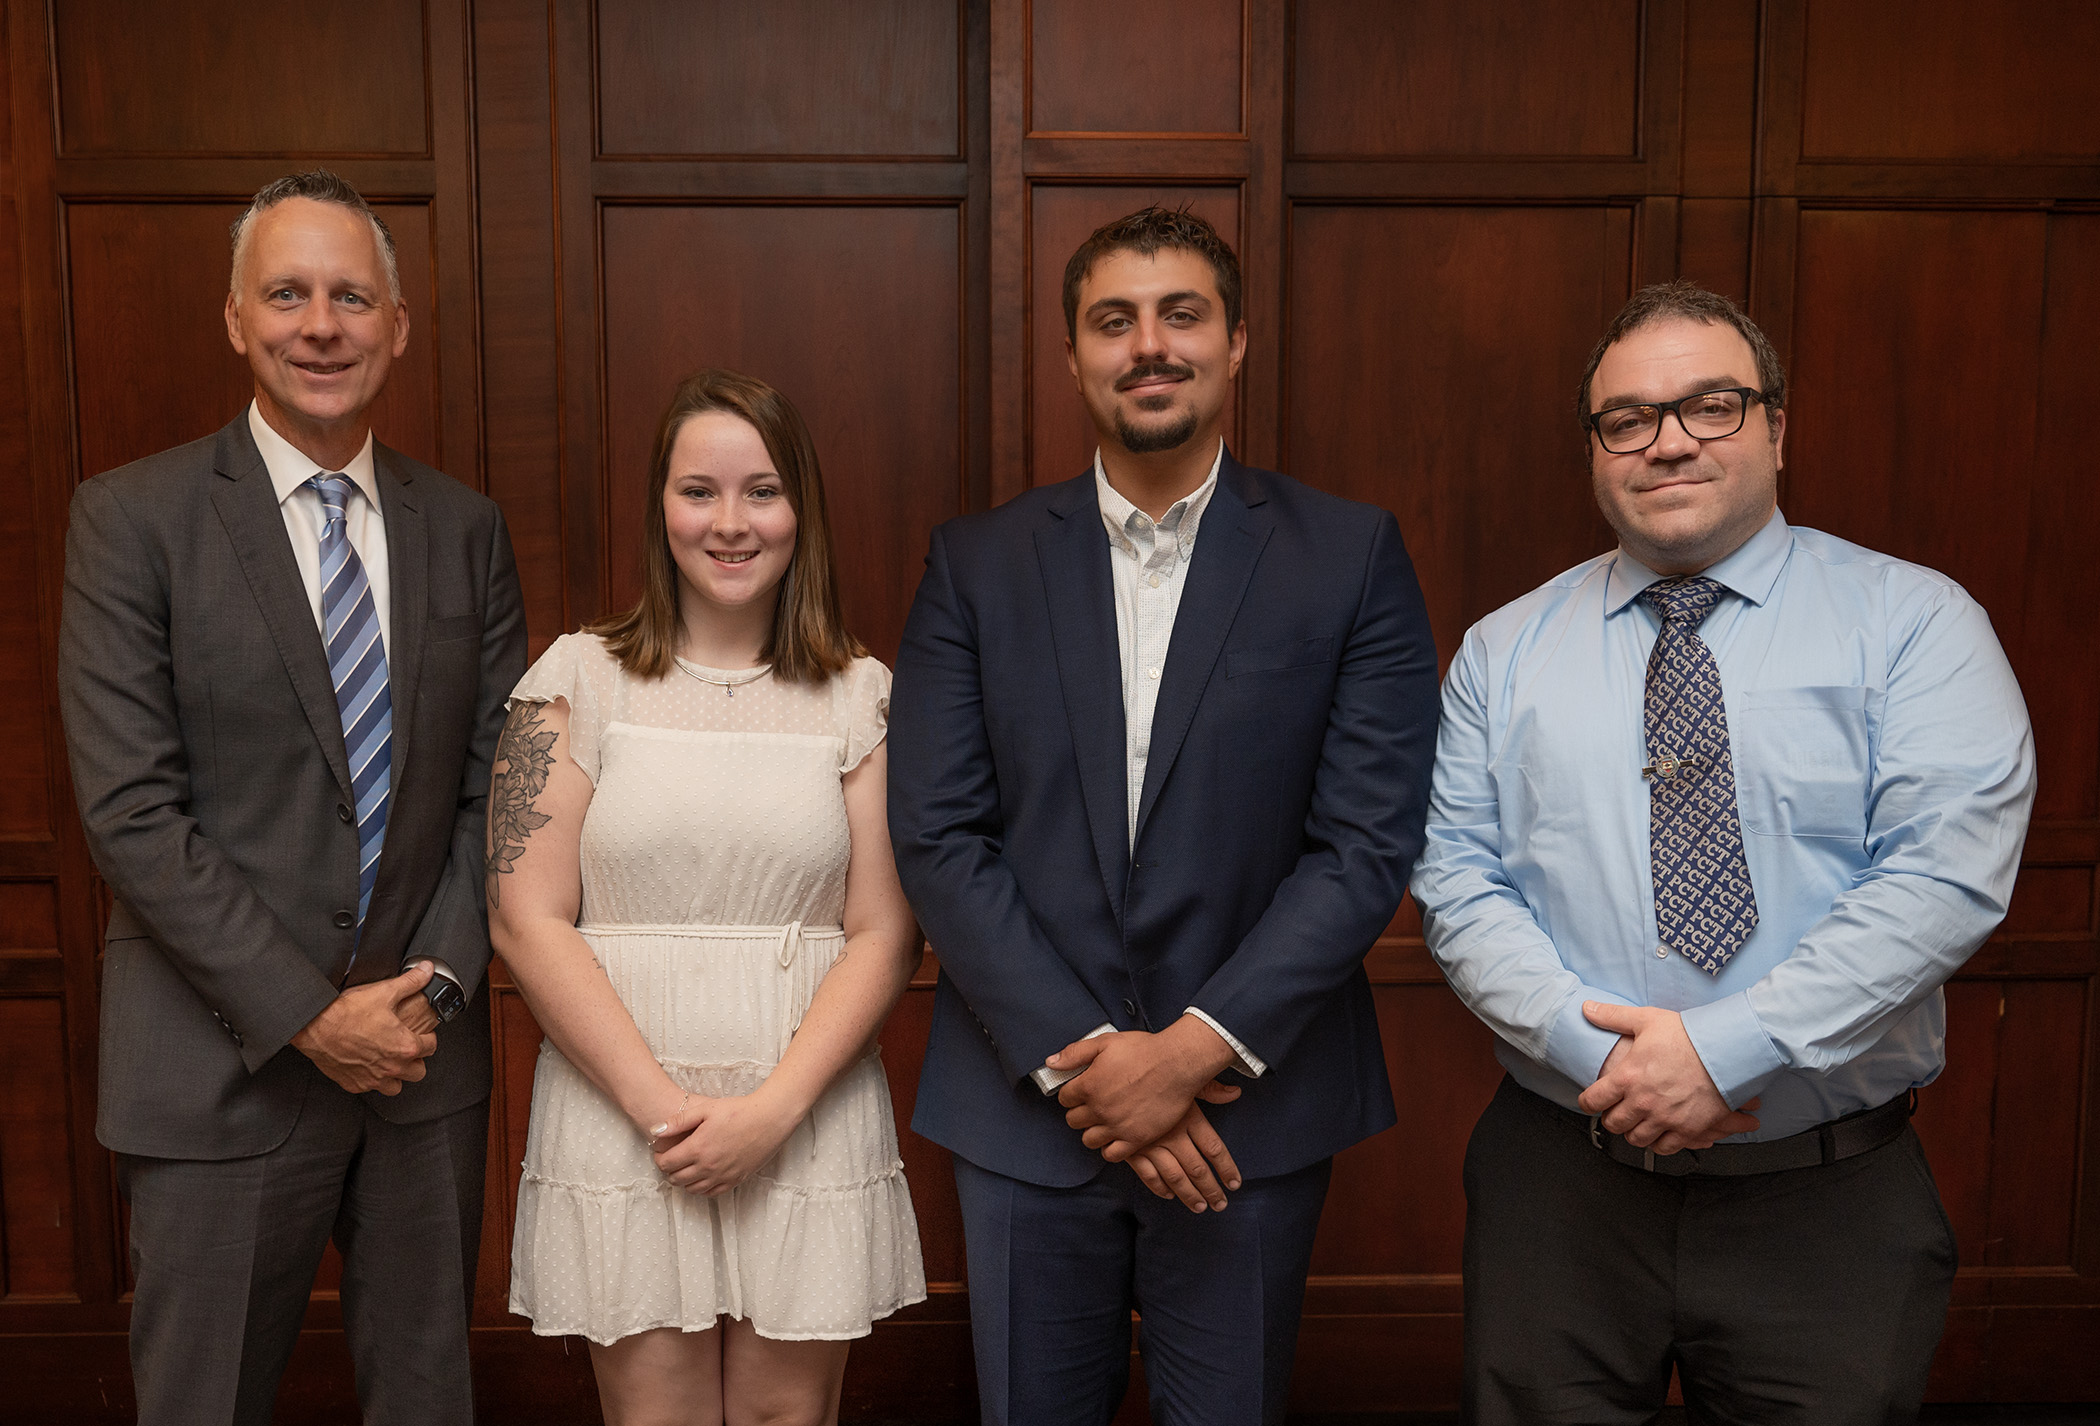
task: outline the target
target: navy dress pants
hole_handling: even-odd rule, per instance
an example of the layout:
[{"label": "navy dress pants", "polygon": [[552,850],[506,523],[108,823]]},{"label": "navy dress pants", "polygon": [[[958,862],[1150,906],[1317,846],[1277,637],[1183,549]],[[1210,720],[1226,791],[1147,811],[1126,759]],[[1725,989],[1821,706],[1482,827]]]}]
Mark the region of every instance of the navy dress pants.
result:
[{"label": "navy dress pants", "polygon": [[1331,1159],[1270,1179],[1245,1179],[1223,1212],[1192,1213],[1177,1200],[1155,1198],[1126,1164],[1109,1165],[1091,1182],[1072,1188],[1045,1187],[1005,1177],[956,1158],[954,1164],[965,1233],[973,1334],[984,1426],[1100,1426],[1112,1419],[1128,1385],[1132,1309],[1141,1315],[1139,1339],[1154,1422],[1162,1426],[1270,1426],[1283,1421],[1311,1247],[1330,1179]]}]

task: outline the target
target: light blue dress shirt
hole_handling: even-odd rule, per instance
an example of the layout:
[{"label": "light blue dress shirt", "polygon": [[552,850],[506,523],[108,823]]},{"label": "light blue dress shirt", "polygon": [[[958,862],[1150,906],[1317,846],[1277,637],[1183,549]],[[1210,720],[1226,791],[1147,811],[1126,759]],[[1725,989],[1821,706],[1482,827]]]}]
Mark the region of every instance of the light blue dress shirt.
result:
[{"label": "light blue dress shirt", "polygon": [[1777,511],[1757,535],[1705,573],[1729,591],[1699,631],[1717,659],[1725,696],[1741,820],[1761,920],[1747,942],[1716,977],[1659,947],[1652,889],[1643,719],[1644,677],[1659,621],[1637,594],[1660,577],[1620,550],[1577,566],[1471,628],[1447,677],[1425,852],[1412,882],[1430,948],[1461,999],[1499,1034],[1498,1057],[1522,1085],[1571,1109],[1618,1039],[1582,1017],[1584,999],[1676,1009],[1714,1082],[1732,1107],[1762,1095],[1755,1141],[1783,1137],[1928,1084],[1944,1067],[1944,983],[2004,917],[2035,791],[2032,739],[2022,695],[1983,609],[1947,577],[1810,529],[1789,527]]}]

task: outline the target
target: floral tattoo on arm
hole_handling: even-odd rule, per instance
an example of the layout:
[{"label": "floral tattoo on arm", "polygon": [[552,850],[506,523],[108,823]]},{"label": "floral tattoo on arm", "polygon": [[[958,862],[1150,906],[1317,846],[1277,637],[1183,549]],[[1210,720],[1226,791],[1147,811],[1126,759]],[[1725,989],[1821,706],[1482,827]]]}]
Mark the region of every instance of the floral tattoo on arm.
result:
[{"label": "floral tattoo on arm", "polygon": [[512,712],[499,738],[488,816],[489,840],[487,901],[492,908],[500,906],[500,876],[512,871],[532,832],[548,823],[552,818],[535,810],[536,799],[546,786],[558,734],[545,728],[542,703],[520,703]]}]

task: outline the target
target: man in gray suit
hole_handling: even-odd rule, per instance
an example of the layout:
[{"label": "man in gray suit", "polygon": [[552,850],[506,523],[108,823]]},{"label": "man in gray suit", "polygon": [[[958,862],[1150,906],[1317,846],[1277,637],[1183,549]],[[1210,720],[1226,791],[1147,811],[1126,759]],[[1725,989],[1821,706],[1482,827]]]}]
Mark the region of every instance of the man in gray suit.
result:
[{"label": "man in gray suit", "polygon": [[267,1422],[320,1258],[331,1236],[344,1256],[341,1309],[366,1422],[470,1422],[467,1329],[479,1237],[490,1070],[483,832],[490,762],[527,643],[512,548],[494,503],[372,439],[366,415],[409,337],[390,233],[351,186],[323,171],[271,183],[236,224],[226,330],[254,371],[255,401],[217,434],[84,482],[71,505],[59,677],[72,772],[89,846],[114,895],[102,989],[98,1138],[118,1155],[136,1287],[130,1345],[142,1423]]}]

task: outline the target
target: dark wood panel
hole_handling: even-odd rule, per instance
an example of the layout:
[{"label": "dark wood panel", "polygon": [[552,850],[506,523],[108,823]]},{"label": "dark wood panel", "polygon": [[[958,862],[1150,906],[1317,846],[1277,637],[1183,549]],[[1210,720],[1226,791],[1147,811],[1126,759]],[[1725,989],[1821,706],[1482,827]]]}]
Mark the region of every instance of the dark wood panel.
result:
[{"label": "dark wood panel", "polygon": [[1748,301],[1752,214],[1750,199],[1687,198],[1679,206],[1677,273],[1744,305]]},{"label": "dark wood panel", "polygon": [[[482,1257],[477,1283],[476,1325],[524,1326],[524,1319],[507,1314],[511,1241],[515,1231],[517,1199],[529,1129],[534,1074],[542,1035],[521,994],[514,989],[497,988],[492,1002],[495,1084],[491,1105],[491,1138],[495,1146],[488,1167],[492,1193],[499,1195],[497,1212],[484,1226]],[[502,1288],[493,1304],[483,1300],[483,1287],[493,1278],[500,1278]]]},{"label": "dark wood panel", "polygon": [[882,1059],[890,1090],[906,1176],[920,1231],[925,1273],[931,1291],[960,1291],[965,1277],[961,1218],[948,1151],[912,1132],[909,1128],[932,1015],[933,993],[930,986],[916,986],[907,992],[889,1018],[881,1034]]},{"label": "dark wood panel", "polygon": [[1466,1209],[1460,1174],[1467,1139],[1504,1073],[1493,1057],[1493,1035],[1441,984],[1381,985],[1374,990],[1385,1056],[1402,1124],[1339,1154],[1312,1261],[1313,1280],[1387,1274],[1457,1274]]},{"label": "dark wood panel", "polygon": [[[1099,226],[1150,204],[1172,207],[1188,206],[1214,224],[1227,239],[1239,245],[1239,189],[1221,187],[1035,184],[1030,190],[1029,420],[1031,485],[1066,480],[1087,470],[1096,448],[1096,435],[1068,368],[1062,296],[1063,272],[1074,250]],[[1236,399],[1225,415],[1227,433],[1237,432]]]},{"label": "dark wood panel", "polygon": [[962,497],[961,216],[954,207],[800,206],[611,206],[602,215],[609,540],[616,606],[634,598],[646,471],[657,422],[677,380],[702,366],[725,366],[765,379],[793,399],[811,429],[822,463],[848,620],[879,658],[891,659],[921,570],[930,527],[960,510]]},{"label": "dark wood panel", "polygon": [[[2091,621],[2064,612],[2100,598],[2100,567],[2083,555],[2100,526],[2089,492],[2100,470],[2070,411],[2053,409],[2099,372],[2100,290],[2090,218],[2066,233],[2065,292],[2046,292],[2056,220],[2032,211],[1809,210],[1801,213],[1792,323],[1796,389],[1782,492],[1789,518],[1941,570],[1964,585],[1990,614],[2035,711],[2038,760],[2052,774],[2043,791],[2043,811],[2083,813],[2094,804],[2095,741],[2090,713],[2100,695],[2100,640]],[[2050,446],[2044,460],[2041,422],[2047,414]]]},{"label": "dark wood panel", "polygon": [[1752,191],[1757,94],[1755,68],[1742,60],[1757,49],[1758,0],[1686,0],[1684,22],[1682,191],[1688,197],[1747,198]]},{"label": "dark wood panel", "polygon": [[1987,1261],[1990,1214],[1991,1127],[2000,1051],[2004,982],[1960,981],[1947,986],[1946,1068],[1938,1079],[1921,1091],[1913,1124],[1924,1145],[1964,1264]]},{"label": "dark wood panel", "polygon": [[7,1087],[0,1100],[0,1267],[5,1272],[0,1288],[8,1299],[69,1294],[77,1289],[73,1257],[73,1198],[69,1171],[68,1114],[62,1002],[58,997],[0,999],[0,1083]]},{"label": "dark wood panel", "polygon": [[1817,0],[1807,8],[1802,74],[1802,156],[1923,161],[2100,161],[2100,107],[2093,104],[2095,75],[2100,73],[2100,8],[2075,0],[2021,6],[2001,17],[1985,17],[1970,0],[1911,0],[1897,16],[1874,0]]},{"label": "dark wood panel", "polygon": [[61,144],[68,154],[423,154],[429,150],[424,5],[417,0],[304,0],[298,5],[261,5],[248,0],[187,0],[181,5],[141,5],[129,0],[69,0],[52,6]]},{"label": "dark wood panel", "polygon": [[479,168],[481,329],[476,335],[481,359],[488,492],[503,509],[519,565],[529,631],[546,641],[573,628],[565,597],[560,441],[558,296],[555,283],[554,179],[547,138],[552,120],[546,6],[533,0],[477,0],[474,10],[476,160]]},{"label": "dark wood panel", "polygon": [[946,156],[961,151],[960,7],[955,0],[858,0],[847,6],[824,0],[597,0],[596,34],[599,149],[605,154]]},{"label": "dark wood panel", "polygon": [[1132,6],[1120,0],[1036,0],[1030,7],[1029,87],[1031,131],[1176,134],[1241,133],[1244,15],[1242,0],[1186,0],[1176,5]]},{"label": "dark wood panel", "polygon": [[2015,894],[2000,932],[2007,935],[2090,932],[2093,928],[2094,867],[2090,866],[2026,866],[2019,872]]},{"label": "dark wood panel", "polygon": [[0,430],[0,548],[9,554],[0,560],[0,745],[9,751],[0,761],[0,836],[49,838],[55,830],[51,804],[51,768],[45,751],[53,668],[41,656],[39,605],[40,566],[35,554],[38,538],[35,492],[18,416],[0,419],[9,430]]},{"label": "dark wood panel", "polygon": [[59,942],[55,883],[40,879],[32,881],[0,881],[0,954],[23,952],[56,953]]},{"label": "dark wood panel", "polygon": [[1610,0],[1583,6],[1538,5],[1521,0],[1433,0],[1400,6],[1369,0],[1306,0],[1292,7],[1293,95],[1290,151],[1299,156],[1627,156],[1638,152],[1636,127],[1641,107],[1641,5],[1635,0]]},{"label": "dark wood panel", "polygon": [[2041,380],[2023,605],[2015,655],[2043,759],[2036,812],[2043,817],[2092,818],[2100,813],[2100,622],[2090,612],[2100,608],[2100,537],[2100,467],[2087,417],[2093,391],[2100,391],[2100,213],[2054,214],[2049,218],[2046,285],[2041,332]]},{"label": "dark wood panel", "polygon": [[1571,398],[1588,350],[1629,289],[1630,210],[1592,207],[1456,208],[1299,205],[1292,214],[1285,468],[1300,480],[1394,510],[1421,578],[1440,652],[1447,662],[1470,623],[1564,569],[1612,546],[1613,538],[1594,506]]},{"label": "dark wood panel", "polygon": [[[79,203],[66,208],[74,396],[82,476],[89,476],[212,433],[238,413],[254,393],[249,368],[228,342],[222,317],[230,265],[229,226],[244,204],[171,202],[167,203]],[[426,462],[438,459],[438,411],[428,205],[381,203],[378,207],[394,232],[411,332],[408,350],[395,364],[386,391],[372,410],[377,438]],[[150,354],[141,351],[144,329],[151,332]]]},{"label": "dark wood panel", "polygon": [[2075,1231],[2073,1217],[2080,1117],[2078,1096],[2065,1091],[2083,1080],[2088,981],[2016,981],[2003,986],[1994,1112],[1989,1127],[1992,1148],[1989,1238],[1981,1263],[2002,1267],[2070,1267]]},{"label": "dark wood panel", "polygon": [[[52,572],[45,561],[58,558],[59,544],[49,508],[39,509],[39,482],[32,435],[33,410],[51,411],[52,381],[34,379],[25,350],[25,308],[32,300],[24,258],[24,212],[15,188],[25,170],[11,163],[0,187],[0,370],[21,374],[14,399],[0,401],[0,547],[8,556],[0,559],[0,745],[11,752],[0,764],[0,838],[35,838],[48,853],[56,828],[50,753],[57,749],[53,668],[43,657],[40,600]],[[0,66],[0,134],[13,138],[12,74]],[[0,15],[0,37],[18,20]],[[0,867],[5,865],[8,848],[0,846]]]}]

